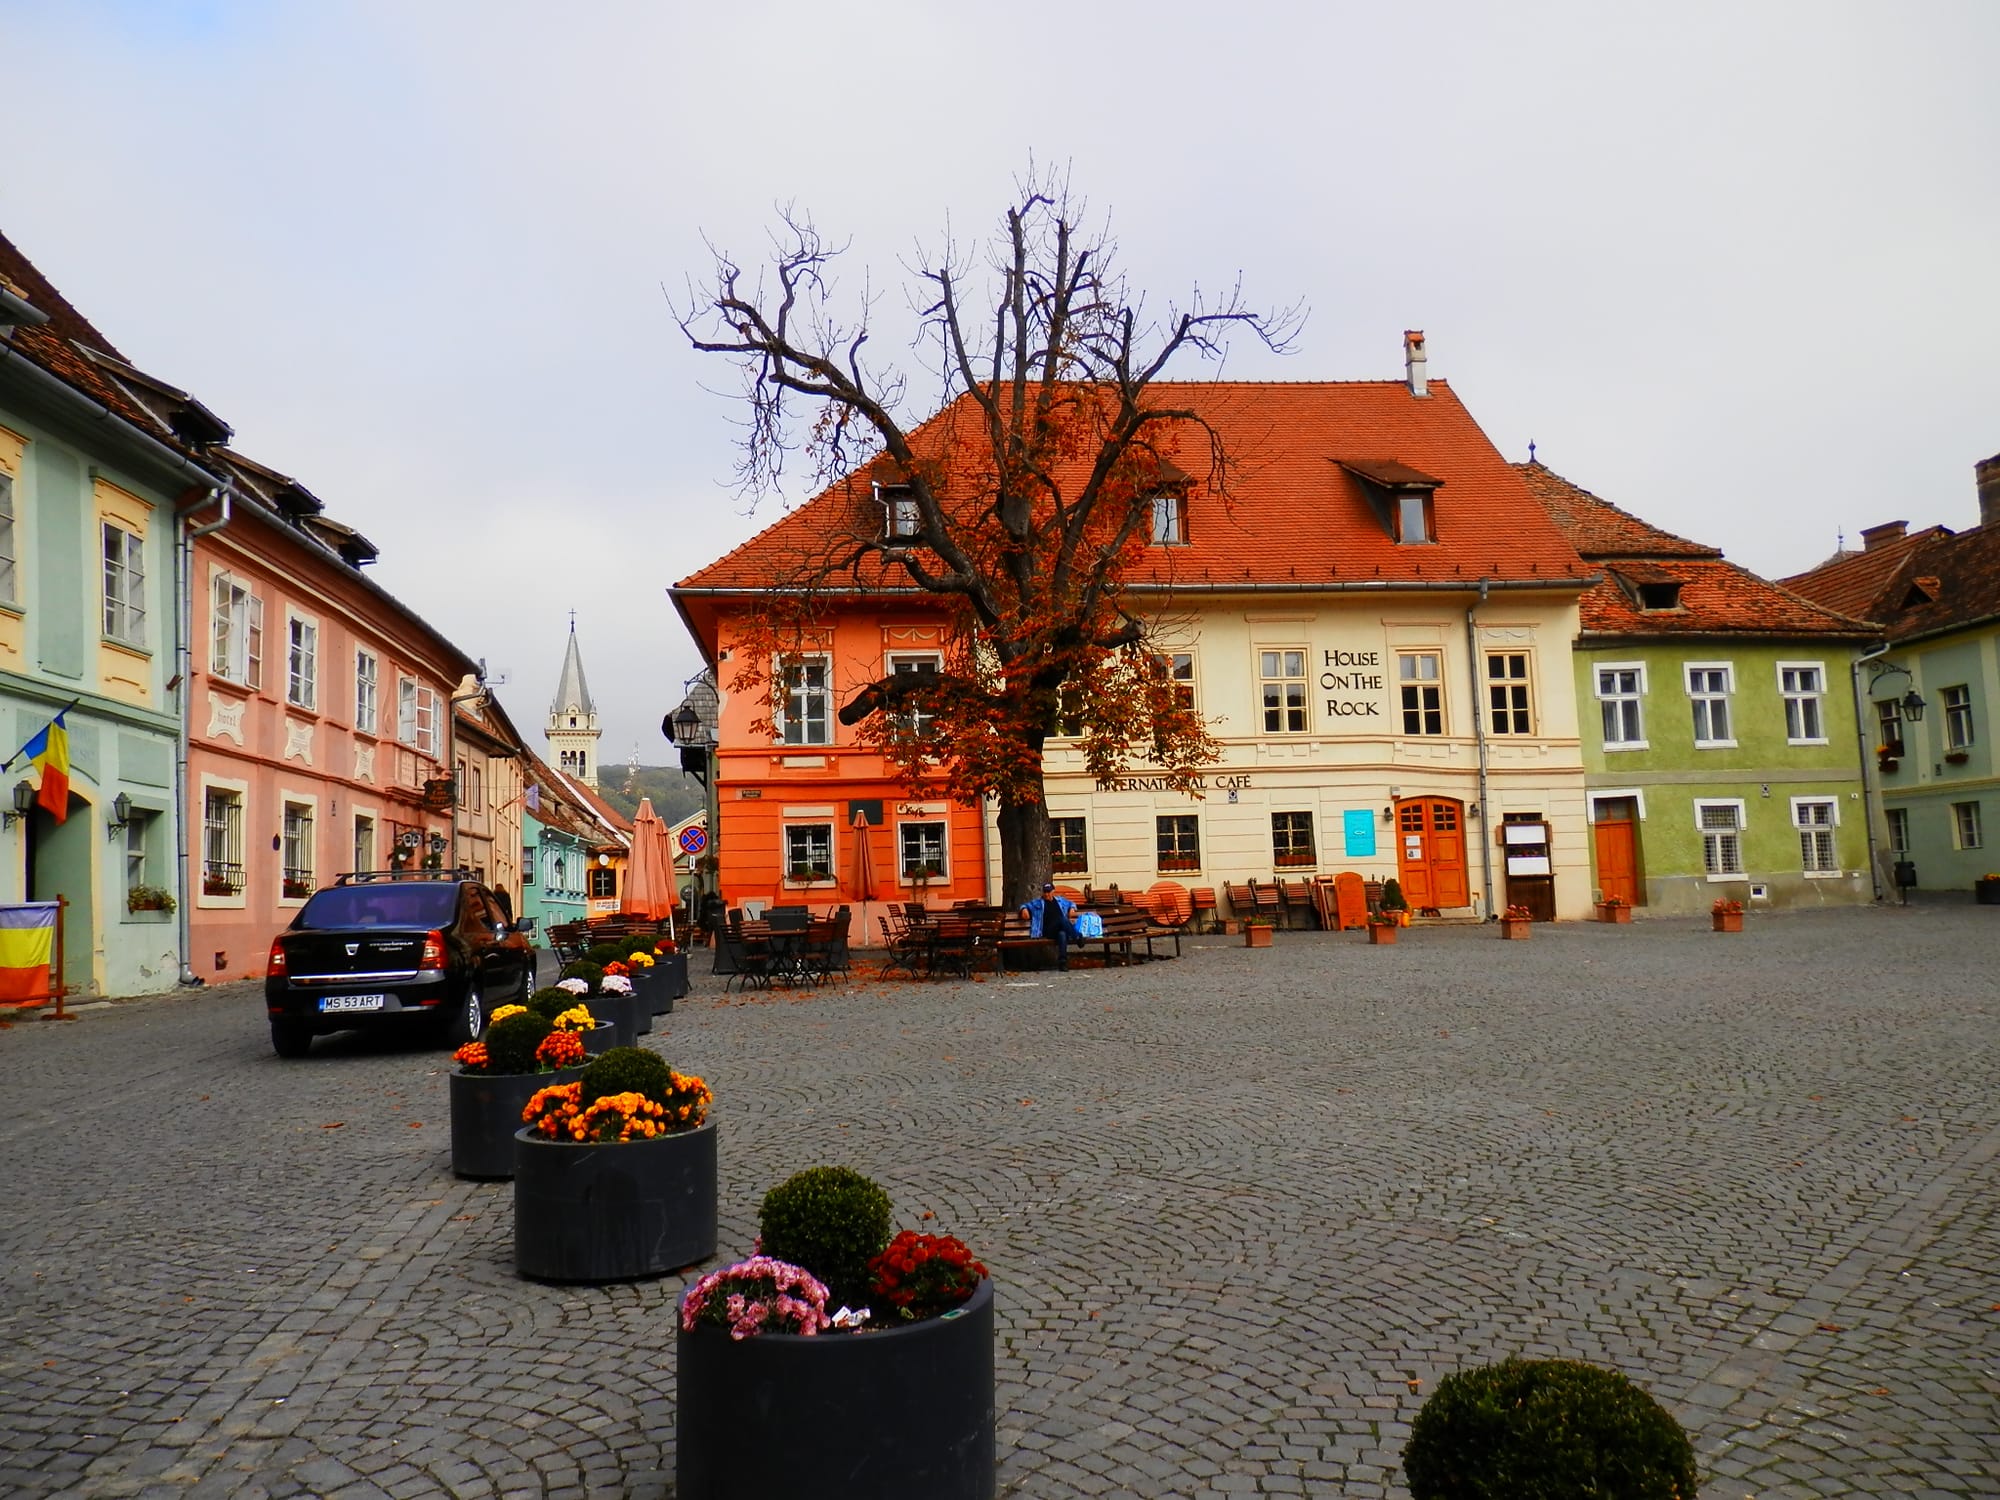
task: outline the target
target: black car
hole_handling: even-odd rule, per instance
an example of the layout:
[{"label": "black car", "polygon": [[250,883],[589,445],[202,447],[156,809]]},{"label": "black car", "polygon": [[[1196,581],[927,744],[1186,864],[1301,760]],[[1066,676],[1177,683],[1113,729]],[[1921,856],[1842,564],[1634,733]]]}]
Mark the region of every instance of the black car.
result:
[{"label": "black car", "polygon": [[273,1048],[282,1058],[304,1057],[316,1035],[363,1026],[429,1025],[453,1046],[478,1037],[490,1006],[525,999],[533,985],[534,956],[527,934],[534,919],[513,920],[507,900],[462,871],[351,873],[313,895],[271,947],[265,985]]}]

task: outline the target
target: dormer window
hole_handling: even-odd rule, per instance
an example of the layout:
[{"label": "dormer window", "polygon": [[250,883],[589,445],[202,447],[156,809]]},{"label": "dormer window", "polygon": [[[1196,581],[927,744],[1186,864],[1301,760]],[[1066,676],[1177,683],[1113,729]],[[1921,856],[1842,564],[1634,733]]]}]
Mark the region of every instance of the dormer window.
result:
[{"label": "dormer window", "polygon": [[1642,583],[1638,589],[1638,600],[1640,608],[1645,611],[1661,611],[1674,610],[1680,607],[1680,583],[1676,581]]},{"label": "dormer window", "polygon": [[1151,502],[1151,521],[1150,540],[1153,545],[1169,546],[1187,544],[1185,496],[1179,492],[1165,491],[1152,496]]},{"label": "dormer window", "polygon": [[922,526],[918,502],[907,486],[877,486],[877,499],[884,509],[884,524],[883,539],[892,542],[908,542],[920,538]]},{"label": "dormer window", "polygon": [[1435,543],[1437,535],[1434,495],[1444,482],[1393,459],[1336,460],[1342,469],[1359,481],[1363,493],[1392,540],[1399,545],[1422,545]]},{"label": "dormer window", "polygon": [[1635,608],[1644,613],[1676,611],[1683,607],[1681,599],[1682,581],[1663,568],[1641,561],[1621,565],[1610,570],[1611,577]]}]

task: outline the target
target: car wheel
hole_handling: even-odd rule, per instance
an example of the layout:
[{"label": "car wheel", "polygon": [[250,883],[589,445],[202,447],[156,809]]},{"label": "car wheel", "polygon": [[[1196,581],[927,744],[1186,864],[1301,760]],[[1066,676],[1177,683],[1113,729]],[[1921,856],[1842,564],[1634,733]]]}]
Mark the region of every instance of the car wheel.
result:
[{"label": "car wheel", "polygon": [[273,1049],[280,1058],[291,1059],[305,1058],[309,1054],[314,1033],[310,1027],[295,1021],[273,1020],[270,1027]]},{"label": "car wheel", "polygon": [[479,987],[473,985],[469,987],[447,1026],[446,1037],[448,1044],[458,1046],[477,1039],[485,1027],[485,1009]]}]

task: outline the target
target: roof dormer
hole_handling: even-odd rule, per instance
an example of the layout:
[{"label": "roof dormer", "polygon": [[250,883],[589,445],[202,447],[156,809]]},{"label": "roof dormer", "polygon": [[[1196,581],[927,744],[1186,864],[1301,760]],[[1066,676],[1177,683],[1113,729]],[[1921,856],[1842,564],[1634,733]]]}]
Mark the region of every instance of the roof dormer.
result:
[{"label": "roof dormer", "polygon": [[1674,574],[1658,566],[1641,562],[1625,562],[1608,570],[1613,580],[1638,610],[1647,613],[1668,612],[1683,608],[1681,600],[1682,580]]},{"label": "roof dormer", "polygon": [[1359,481],[1362,490],[1391,539],[1399,545],[1433,544],[1437,539],[1435,493],[1445,482],[1393,459],[1334,460],[1340,467]]}]

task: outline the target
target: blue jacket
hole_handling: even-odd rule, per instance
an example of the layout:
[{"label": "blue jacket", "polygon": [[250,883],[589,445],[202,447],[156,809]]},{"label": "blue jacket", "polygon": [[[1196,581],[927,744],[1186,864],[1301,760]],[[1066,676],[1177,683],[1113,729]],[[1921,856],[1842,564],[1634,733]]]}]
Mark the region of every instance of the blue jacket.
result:
[{"label": "blue jacket", "polygon": [[[1031,937],[1038,938],[1044,936],[1042,927],[1044,907],[1044,898],[1038,897],[1023,906],[1022,912],[1029,917]],[[1069,898],[1057,895],[1056,899],[1068,926],[1074,929],[1076,906]]]}]

